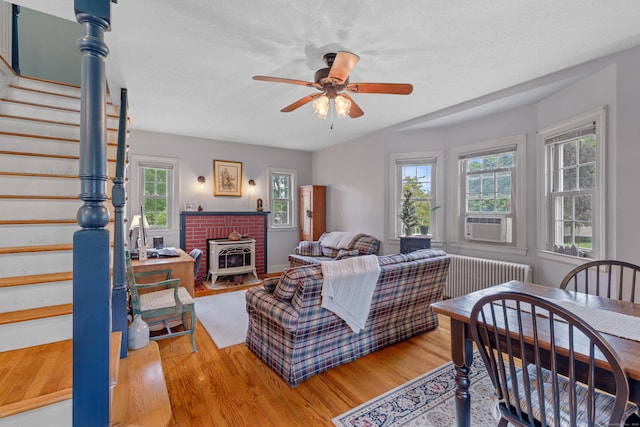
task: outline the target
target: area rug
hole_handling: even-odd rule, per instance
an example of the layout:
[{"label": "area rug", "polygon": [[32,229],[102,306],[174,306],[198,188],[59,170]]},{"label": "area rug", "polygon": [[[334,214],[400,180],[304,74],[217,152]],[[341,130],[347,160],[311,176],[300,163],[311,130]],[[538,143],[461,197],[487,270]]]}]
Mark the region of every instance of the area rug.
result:
[{"label": "area rug", "polygon": [[[367,426],[372,427],[416,427],[420,426],[439,427],[456,426],[455,411],[455,369],[453,364],[449,362],[353,409],[333,419],[335,425],[341,427]],[[498,421],[494,416],[494,390],[479,353],[475,352],[470,374],[472,402],[471,415],[471,427],[495,427]]]},{"label": "area rug", "polygon": [[248,324],[248,316],[246,310],[246,302],[245,298],[246,290],[230,292],[195,298],[195,307],[196,315],[211,337],[219,349],[227,347],[241,343],[245,341]]}]

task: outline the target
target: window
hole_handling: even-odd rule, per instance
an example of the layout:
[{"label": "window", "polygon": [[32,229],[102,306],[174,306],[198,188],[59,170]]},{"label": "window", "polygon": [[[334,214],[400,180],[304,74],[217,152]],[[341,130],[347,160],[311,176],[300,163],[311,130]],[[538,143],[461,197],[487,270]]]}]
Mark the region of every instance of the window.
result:
[{"label": "window", "polygon": [[296,189],[297,171],[286,169],[270,169],[271,195],[271,221],[270,223],[272,228],[292,228],[297,226],[295,213],[297,192]]},{"label": "window", "polygon": [[501,246],[511,247],[510,252],[515,246],[525,251],[526,226],[524,203],[525,151],[526,135],[517,135],[458,147],[452,150],[458,163],[457,187],[459,188],[459,209],[453,232],[463,244],[490,245],[496,250]]},{"label": "window", "polygon": [[417,224],[410,232],[414,234],[431,234],[434,238],[444,236],[444,229],[439,218],[440,210],[434,210],[442,203],[438,196],[443,192],[442,186],[444,181],[440,176],[443,170],[437,167],[438,163],[442,161],[442,152],[418,152],[416,153],[402,153],[390,155],[390,172],[389,189],[390,199],[394,202],[389,204],[389,213],[388,234],[389,238],[396,239],[401,235],[405,234],[404,226],[400,218],[403,202],[403,192],[407,189],[412,190],[412,200],[416,208]]},{"label": "window", "polygon": [[142,203],[145,215],[149,223],[150,227],[167,227],[168,221],[168,198],[171,176],[171,168],[144,166],[140,168],[141,180],[143,184]]},{"label": "window", "polygon": [[144,206],[144,212],[151,229],[162,230],[168,230],[176,228],[175,213],[176,206],[174,202],[175,198],[177,160],[173,159],[157,158],[142,156],[134,156],[132,160],[134,173],[131,198],[131,216],[139,211],[140,206]]},{"label": "window", "polygon": [[603,171],[604,143],[602,128],[604,116],[604,109],[539,132],[546,180],[543,186],[546,211],[542,213],[543,223],[541,227],[545,239],[540,242],[541,249],[570,256],[600,258],[604,255],[604,209],[601,202],[604,198],[604,175]]}]

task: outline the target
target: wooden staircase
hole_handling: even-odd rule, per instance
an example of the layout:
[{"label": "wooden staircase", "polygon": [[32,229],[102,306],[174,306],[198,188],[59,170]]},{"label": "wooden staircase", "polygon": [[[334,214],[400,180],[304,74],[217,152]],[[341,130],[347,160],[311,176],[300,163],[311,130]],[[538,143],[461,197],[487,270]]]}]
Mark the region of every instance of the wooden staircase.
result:
[{"label": "wooden staircase", "polygon": [[[4,61],[0,61],[0,75],[9,76],[0,94],[0,389],[0,426],[71,426],[73,233],[79,229],[75,216],[82,203],[79,199],[80,183],[78,176],[80,121],[80,87],[14,75]],[[107,107],[108,182],[106,191],[110,197],[116,159],[118,114],[110,103]],[[112,385],[118,380],[120,333],[114,333],[112,340]],[[157,346],[150,346],[151,355],[147,354],[144,358],[161,367]],[[113,208],[109,199],[104,203],[111,213],[110,232],[113,240]],[[118,415],[118,425],[127,425],[128,421]],[[125,379],[135,374],[130,372],[120,373]],[[129,365],[135,365],[135,356]]]}]

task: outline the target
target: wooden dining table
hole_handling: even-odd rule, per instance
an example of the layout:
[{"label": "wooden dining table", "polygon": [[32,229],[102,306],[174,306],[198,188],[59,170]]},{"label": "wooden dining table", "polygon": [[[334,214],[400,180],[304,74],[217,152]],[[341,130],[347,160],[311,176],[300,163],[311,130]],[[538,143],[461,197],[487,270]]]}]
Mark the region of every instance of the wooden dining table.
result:
[{"label": "wooden dining table", "polygon": [[[470,316],[472,309],[477,301],[484,296],[506,291],[519,292],[548,299],[560,304],[564,302],[594,309],[619,313],[635,317],[640,325],[640,303],[630,303],[536,284],[517,281],[512,281],[454,298],[431,304],[434,311],[450,318],[451,326],[451,355],[456,371],[456,418],[458,427],[470,427],[471,401],[469,372],[473,357],[473,340],[470,329]],[[601,331],[602,335],[618,354],[629,377],[630,395],[630,400],[640,405],[640,341],[620,337]],[[603,311],[598,313],[603,316]]]}]

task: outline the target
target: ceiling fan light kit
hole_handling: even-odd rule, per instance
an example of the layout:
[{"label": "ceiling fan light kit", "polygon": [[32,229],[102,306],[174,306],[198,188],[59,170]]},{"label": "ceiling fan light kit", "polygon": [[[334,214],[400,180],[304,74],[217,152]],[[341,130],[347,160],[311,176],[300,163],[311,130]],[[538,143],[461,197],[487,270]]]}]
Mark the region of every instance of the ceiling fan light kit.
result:
[{"label": "ceiling fan light kit", "polygon": [[323,58],[328,67],[316,71],[313,82],[268,76],[254,76],[253,80],[293,84],[316,88],[322,93],[308,95],[283,108],[281,112],[290,112],[312,101],[312,106],[316,116],[325,120],[329,111],[333,114],[330,104],[333,104],[339,119],[348,115],[351,119],[361,117],[364,113],[351,97],[345,92],[408,95],[414,90],[412,84],[394,83],[349,83],[349,75],[359,60],[358,56],[352,53],[341,51],[337,53],[326,53]]}]

